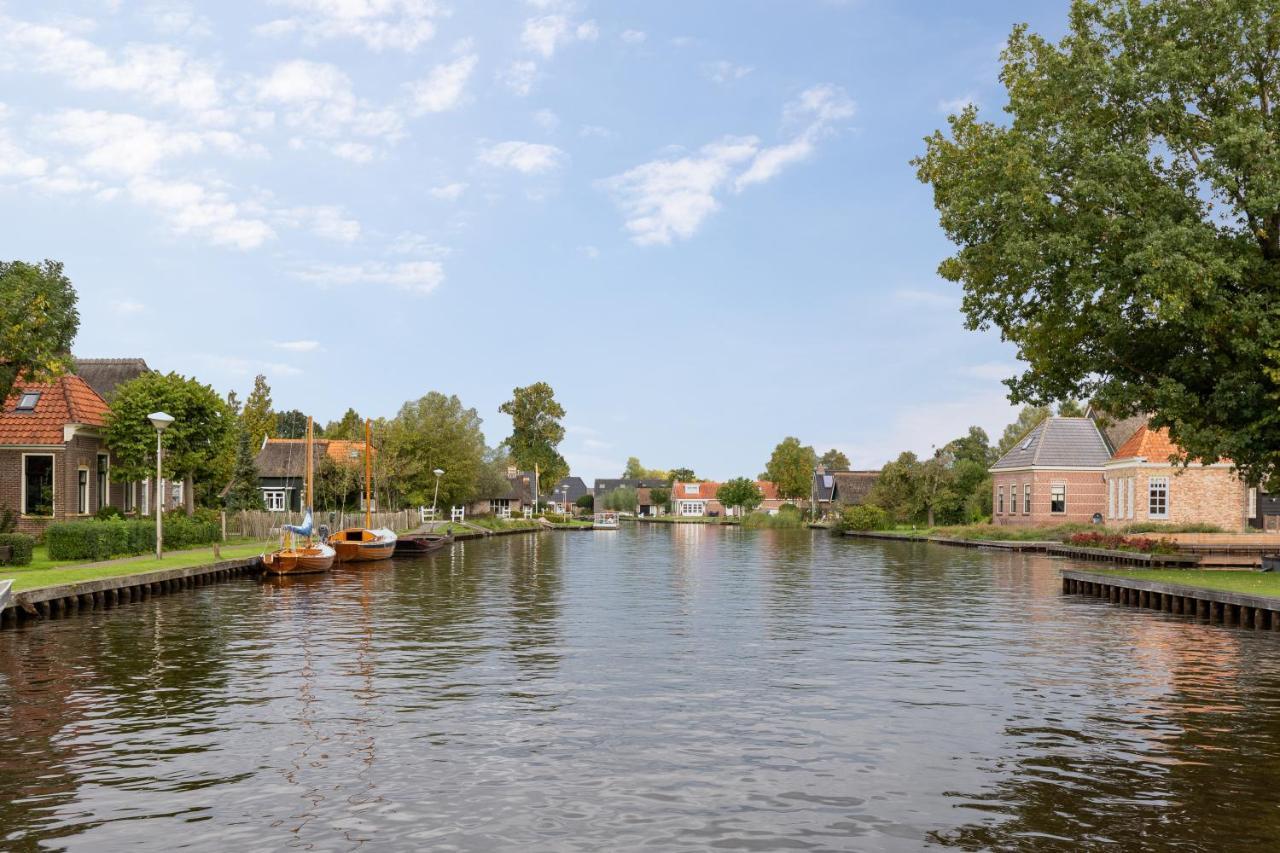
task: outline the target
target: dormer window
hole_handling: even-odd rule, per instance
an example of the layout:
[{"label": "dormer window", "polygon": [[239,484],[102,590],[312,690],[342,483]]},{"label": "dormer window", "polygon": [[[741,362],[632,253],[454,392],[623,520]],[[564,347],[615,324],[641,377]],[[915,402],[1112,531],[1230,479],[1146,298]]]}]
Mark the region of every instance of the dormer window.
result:
[{"label": "dormer window", "polygon": [[40,398],[40,392],[24,392],[21,396],[15,411],[24,412],[33,412]]}]

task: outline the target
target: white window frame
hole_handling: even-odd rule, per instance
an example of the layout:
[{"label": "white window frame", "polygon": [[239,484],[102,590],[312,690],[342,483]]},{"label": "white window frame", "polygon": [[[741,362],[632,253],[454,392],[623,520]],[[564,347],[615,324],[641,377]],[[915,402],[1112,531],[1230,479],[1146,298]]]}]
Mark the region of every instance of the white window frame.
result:
[{"label": "white window frame", "polygon": [[151,505],[151,481],[149,478],[142,481],[141,486],[141,515],[146,516],[150,516],[151,512],[150,503]]},{"label": "white window frame", "polygon": [[[56,517],[58,494],[57,481],[57,459],[55,453],[21,453],[20,513],[23,517],[34,518],[52,518]],[[27,499],[26,488],[27,482],[26,461],[27,457],[48,457],[51,461],[52,485],[52,493],[50,507],[50,514],[46,516],[35,516],[27,514]]]},{"label": "white window frame", "polygon": [[89,515],[89,479],[90,469],[82,465],[77,467],[77,515]]},{"label": "white window frame", "polygon": [[[1170,491],[1170,484],[1168,476],[1148,476],[1147,518],[1166,521],[1169,517]],[[1158,499],[1161,504],[1161,509],[1157,511],[1155,507]],[[1157,489],[1160,493],[1157,499]]]},{"label": "white window frame", "polygon": [[690,495],[695,496],[699,495],[700,491],[700,484],[693,483],[691,484],[684,484],[684,492],[686,496]]},{"label": "white window frame", "polygon": [[110,505],[110,459],[109,454],[99,452],[95,457],[100,469],[95,469],[95,487],[98,492],[98,510]]},{"label": "white window frame", "polygon": [[1116,480],[1113,478],[1108,478],[1107,482],[1108,488],[1108,506],[1107,517],[1113,519],[1116,517]]},{"label": "white window frame", "polygon": [[507,498],[501,499],[490,499],[490,513],[500,518],[507,519],[511,518],[511,500]]},{"label": "white window frame", "polygon": [[700,500],[682,500],[680,503],[680,515],[683,517],[700,517],[706,515],[706,501]]},{"label": "white window frame", "polygon": [[1255,486],[1247,489],[1247,519],[1257,519],[1257,502],[1258,490]]},{"label": "white window frame", "polygon": [[[1050,484],[1050,514],[1055,515],[1066,515],[1068,506],[1068,494],[1067,483],[1061,482]],[[1062,508],[1059,510],[1054,509],[1054,503],[1060,490]]]},{"label": "white window frame", "polygon": [[1028,516],[1031,512],[1032,502],[1032,483],[1025,483],[1023,489],[1023,514]]},{"label": "white window frame", "polygon": [[137,506],[137,482],[126,482],[123,487],[123,501],[124,505],[121,509],[126,513],[130,513],[134,512]]},{"label": "white window frame", "polygon": [[268,489],[264,488],[262,491],[264,504],[269,512],[285,512],[287,509],[287,489]]},{"label": "white window frame", "polygon": [[997,504],[996,515],[1004,515],[1005,503],[1005,488],[1002,484],[997,487]]}]

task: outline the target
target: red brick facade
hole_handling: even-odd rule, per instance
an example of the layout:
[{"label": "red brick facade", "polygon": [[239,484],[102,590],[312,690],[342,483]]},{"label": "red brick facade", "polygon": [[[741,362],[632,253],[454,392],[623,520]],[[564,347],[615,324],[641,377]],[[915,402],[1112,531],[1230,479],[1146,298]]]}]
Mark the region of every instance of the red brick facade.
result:
[{"label": "red brick facade", "polygon": [[[993,472],[993,522],[998,525],[1019,526],[1044,526],[1068,523],[1091,523],[1095,514],[1103,515],[1106,510],[1106,488],[1101,470],[1074,470],[1026,469],[1022,470],[998,470]],[[1060,487],[1064,505],[1063,512],[1055,512],[1052,507],[1056,488]],[[1030,485],[1030,506],[1027,512],[1027,489]],[[1010,497],[1016,495],[1016,507]]]},{"label": "red brick facade", "polygon": [[1242,532],[1248,525],[1249,489],[1228,464],[1202,465],[1192,463],[1185,468],[1164,463],[1142,463],[1127,458],[1107,466],[1106,517],[1110,525],[1145,523],[1177,525],[1198,523],[1213,524],[1228,532]]}]

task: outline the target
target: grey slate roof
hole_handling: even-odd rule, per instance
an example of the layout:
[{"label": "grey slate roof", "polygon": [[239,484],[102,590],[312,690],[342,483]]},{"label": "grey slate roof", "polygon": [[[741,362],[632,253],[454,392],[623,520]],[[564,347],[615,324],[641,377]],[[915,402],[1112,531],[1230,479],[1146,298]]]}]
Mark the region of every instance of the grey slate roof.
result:
[{"label": "grey slate roof", "polygon": [[98,358],[92,359],[76,358],[75,363],[75,374],[85,381],[91,388],[107,401],[111,401],[117,386],[150,371],[145,361],[140,358]]},{"label": "grey slate roof", "polygon": [[994,471],[1030,467],[1053,468],[1099,468],[1111,458],[1111,451],[1105,439],[1092,419],[1085,417],[1054,417],[1045,419],[994,464],[990,470]]},{"label": "grey slate roof", "polygon": [[583,480],[579,477],[570,476],[563,478],[557,483],[555,488],[552,493],[552,498],[558,499],[557,494],[567,486],[568,490],[568,499],[570,503],[576,502],[580,497],[592,493]]},{"label": "grey slate roof", "polygon": [[[306,457],[305,445],[297,442],[278,443],[273,441],[266,441],[256,456],[255,463],[259,476],[263,478],[296,478],[301,479],[305,477]],[[316,467],[326,452],[327,442],[318,439],[314,443],[313,452]]]},{"label": "grey slate roof", "polygon": [[596,497],[602,496],[616,489],[624,487],[633,489],[646,488],[670,488],[672,484],[669,480],[654,478],[614,478],[610,479],[595,479],[593,492]]}]

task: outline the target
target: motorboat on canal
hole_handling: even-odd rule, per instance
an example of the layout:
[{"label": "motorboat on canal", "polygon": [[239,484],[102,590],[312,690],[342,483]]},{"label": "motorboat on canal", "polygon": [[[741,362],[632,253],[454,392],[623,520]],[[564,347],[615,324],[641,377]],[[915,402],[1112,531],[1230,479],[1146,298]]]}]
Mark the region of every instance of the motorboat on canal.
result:
[{"label": "motorboat on canal", "polygon": [[437,533],[413,533],[400,537],[396,540],[394,552],[395,556],[416,556],[434,552],[450,545],[454,540],[453,534],[438,534]]},{"label": "motorboat on canal", "polygon": [[262,555],[262,564],[267,573],[275,575],[288,575],[325,572],[332,567],[336,554],[335,549],[323,541],[313,541],[313,420],[308,416],[305,450],[306,456],[305,498],[306,506],[304,518],[300,525],[283,525],[281,548]]},{"label": "motorboat on canal", "polygon": [[615,512],[602,512],[594,514],[593,525],[594,529],[619,529],[619,515]]},{"label": "motorboat on canal", "polygon": [[389,559],[396,552],[397,536],[394,531],[386,528],[372,529],[371,510],[372,505],[370,448],[371,444],[371,422],[366,418],[365,431],[365,523],[364,527],[343,528],[329,536],[327,542],[336,552],[336,558],[340,563],[362,562]]}]

